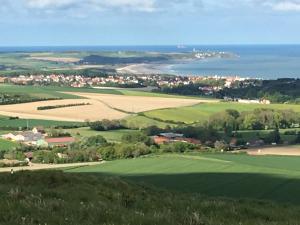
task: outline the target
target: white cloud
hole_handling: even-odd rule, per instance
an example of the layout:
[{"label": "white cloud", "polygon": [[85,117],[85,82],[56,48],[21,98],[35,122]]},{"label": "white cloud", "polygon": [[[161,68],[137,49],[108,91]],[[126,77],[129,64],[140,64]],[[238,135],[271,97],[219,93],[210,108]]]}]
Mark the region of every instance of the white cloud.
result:
[{"label": "white cloud", "polygon": [[171,13],[175,14],[179,13],[183,13],[187,14],[197,12],[203,8],[208,9],[209,12],[233,12],[237,11],[250,10],[254,12],[270,10],[274,11],[289,12],[293,11],[298,12],[300,11],[300,0],[0,0],[0,12],[13,15],[30,14],[51,14],[51,16],[55,15],[73,17],[88,17],[99,14],[99,12],[110,12],[118,14],[120,12],[134,13],[134,12],[157,13]]},{"label": "white cloud", "polygon": [[69,9],[75,9],[73,8],[82,9],[96,10],[117,9],[132,10],[139,11],[143,11],[150,12],[155,10],[154,5],[156,0],[25,0],[25,5],[29,8],[41,10],[56,9],[62,9],[60,8]]},{"label": "white cloud", "polygon": [[73,0],[27,0],[26,2],[26,6],[30,8],[36,8],[40,9],[49,8],[57,8],[66,7],[71,5],[77,2]]},{"label": "white cloud", "polygon": [[292,1],[281,1],[283,2],[278,2],[271,5],[272,8],[277,11],[300,11],[300,2]]},{"label": "white cloud", "polygon": [[197,9],[201,6],[202,8],[202,0],[25,0],[25,7],[32,9],[40,10],[69,9],[73,9],[98,10],[107,10],[114,9],[112,10],[136,11],[146,12],[165,11],[169,10],[180,11],[191,11]]}]

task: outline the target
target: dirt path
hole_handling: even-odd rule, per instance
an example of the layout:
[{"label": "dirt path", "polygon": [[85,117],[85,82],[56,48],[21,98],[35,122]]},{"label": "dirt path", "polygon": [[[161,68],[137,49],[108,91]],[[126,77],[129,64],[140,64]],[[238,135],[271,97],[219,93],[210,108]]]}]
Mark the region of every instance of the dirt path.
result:
[{"label": "dirt path", "polygon": [[14,172],[18,171],[27,170],[32,170],[30,171],[37,170],[42,170],[55,169],[72,167],[76,167],[91,166],[98,165],[104,163],[104,161],[102,162],[95,162],[79,163],[61,164],[31,164],[31,166],[21,167],[12,167],[0,168],[0,172],[10,172],[12,168]]},{"label": "dirt path", "polygon": [[263,155],[273,155],[290,156],[300,156],[300,146],[298,145],[296,146],[285,146],[273,147],[269,147],[257,149],[250,149],[246,151],[249,155],[258,155],[256,156]]}]

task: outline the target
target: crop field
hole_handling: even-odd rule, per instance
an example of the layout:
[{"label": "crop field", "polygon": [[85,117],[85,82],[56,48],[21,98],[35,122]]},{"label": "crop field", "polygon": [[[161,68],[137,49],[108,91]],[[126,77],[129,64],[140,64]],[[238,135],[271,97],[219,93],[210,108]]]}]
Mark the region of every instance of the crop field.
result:
[{"label": "crop field", "polygon": [[[160,97],[158,98],[154,97],[136,96],[126,96],[114,95],[102,94],[80,93],[76,93],[78,96],[89,99],[97,100],[107,105],[111,108],[126,112],[135,113],[147,111],[155,109],[166,108],[180,107],[193,105],[202,102],[208,102],[212,100],[187,99],[165,98]],[[71,93],[66,93],[69,94]]]},{"label": "crop field", "polygon": [[137,132],[134,130],[127,130],[125,129],[109,131],[96,131],[89,129],[91,128],[83,127],[84,128],[68,129],[64,130],[69,133],[74,137],[78,138],[79,139],[87,137],[95,136],[100,135],[104,137],[107,141],[112,142],[120,142],[123,135],[132,132]]},{"label": "crop field", "polygon": [[142,158],[130,160],[123,160],[108,162],[101,165],[67,170],[69,172],[111,174],[139,182],[152,185],[170,190],[176,191],[198,193],[213,197],[219,197],[242,198],[261,199],[300,204],[300,197],[299,193],[300,185],[300,157],[276,156],[255,156],[227,154],[192,154],[176,155],[165,155]]},{"label": "crop field", "polygon": [[[14,105],[4,105],[0,106],[0,115],[18,117],[28,119],[56,120],[59,121],[70,121],[83,122],[87,120],[96,121],[94,120],[111,119],[120,119],[126,117],[131,113],[135,113],[139,112],[168,107],[177,107],[191,105],[199,103],[201,100],[193,99],[160,98],[154,97],[131,96],[103,94],[79,93],[75,93],[73,94],[79,97],[73,99],[57,100],[53,100],[18,104]],[[60,105],[82,104],[84,103],[88,105],[54,109],[41,111],[37,108]],[[68,96],[72,96],[73,93],[62,93]]]},{"label": "crop field", "polygon": [[169,120],[180,122],[189,123],[193,123],[197,122],[202,121],[209,118],[213,114],[219,112],[225,111],[227,109],[234,109],[240,111],[240,112],[245,111],[251,111],[258,108],[264,108],[279,109],[277,110],[284,109],[291,109],[297,112],[300,112],[300,105],[278,104],[265,105],[255,104],[251,104],[229,103],[224,103],[218,102],[220,103],[202,103],[194,106],[168,109],[155,110],[143,113],[150,118],[159,119],[164,121]]}]

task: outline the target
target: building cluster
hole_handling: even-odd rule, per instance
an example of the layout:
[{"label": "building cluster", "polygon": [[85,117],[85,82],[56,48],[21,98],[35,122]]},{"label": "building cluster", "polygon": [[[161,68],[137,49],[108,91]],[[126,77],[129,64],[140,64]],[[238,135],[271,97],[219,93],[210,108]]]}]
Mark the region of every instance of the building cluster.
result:
[{"label": "building cluster", "polygon": [[271,101],[267,99],[264,98],[260,99],[244,99],[238,98],[224,97],[224,100],[230,102],[236,102],[244,104],[260,104],[267,105],[271,104]]},{"label": "building cluster", "polygon": [[5,83],[9,83],[19,85],[60,85],[74,87],[88,87],[97,86],[113,85],[136,84],[140,83],[136,76],[120,76],[114,75],[116,76],[98,77],[90,77],[79,75],[71,75],[55,74],[50,75],[32,75],[28,76],[22,75],[15,77],[6,77],[1,79],[0,82]]},{"label": "building cluster", "polygon": [[171,133],[161,133],[158,135],[153,137],[153,142],[154,140],[155,144],[161,145],[159,144],[165,144],[175,142],[180,142],[193,144],[200,145],[201,143],[201,141],[196,139],[190,138],[185,138],[183,134]]},{"label": "building cluster", "polygon": [[34,128],[31,130],[27,131],[23,131],[14,133],[10,133],[2,135],[1,138],[7,140],[20,143],[29,146],[41,147],[45,148],[50,147],[64,147],[69,145],[75,141],[76,140],[72,137],[56,137],[58,138],[49,137],[47,133],[45,132],[43,128]]},{"label": "building cluster", "polygon": [[236,76],[229,77],[219,76],[165,76],[156,74],[142,75],[123,75],[119,74],[102,77],[99,76],[95,77],[89,77],[81,75],[68,75],[60,74],[44,75],[31,75],[29,76],[21,75],[14,77],[0,77],[0,83],[9,83],[19,85],[60,85],[74,87],[87,87],[108,86],[106,87],[115,86],[129,85],[144,86],[152,86],[161,87],[165,86],[172,87],[180,85],[198,84],[200,83],[207,84],[201,87],[201,91],[207,92],[209,94],[216,91],[220,90],[225,87],[230,88],[234,87],[237,82],[243,82],[243,85],[254,85],[256,80],[256,79],[243,78]]}]

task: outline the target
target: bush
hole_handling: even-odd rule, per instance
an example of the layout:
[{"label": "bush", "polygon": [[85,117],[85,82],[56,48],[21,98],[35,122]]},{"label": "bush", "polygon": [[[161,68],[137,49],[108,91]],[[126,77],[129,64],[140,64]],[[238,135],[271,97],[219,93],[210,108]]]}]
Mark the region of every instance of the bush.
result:
[{"label": "bush", "polygon": [[216,141],[214,145],[215,149],[219,151],[228,151],[230,150],[230,146],[224,141]]},{"label": "bush", "polygon": [[140,132],[136,132],[132,133],[129,133],[122,136],[122,141],[126,143],[136,143],[140,142],[146,144],[148,146],[152,145],[153,144],[154,144],[153,140],[151,138],[144,134]]},{"label": "bush", "polygon": [[150,154],[155,148],[150,148],[146,145],[143,143],[119,143],[121,144],[116,144],[104,147],[105,148],[99,148],[98,151],[100,153],[103,160],[123,159],[128,158],[135,158],[144,155]]},{"label": "bush", "polygon": [[8,161],[0,161],[0,168],[3,167],[1,168],[6,167],[17,167],[28,166],[28,162],[26,161],[18,161],[10,160]]},{"label": "bush", "polygon": [[68,163],[83,162],[91,162],[98,161],[101,159],[101,155],[96,151],[98,150],[92,149],[89,149],[85,150],[71,150],[67,151],[67,159],[65,159]]},{"label": "bush", "polygon": [[88,125],[92,130],[101,131],[115,130],[125,128],[121,123],[119,120],[106,120],[105,118],[105,120],[93,122],[89,122]]},{"label": "bush", "polygon": [[161,152],[168,153],[182,153],[188,151],[197,149],[196,148],[196,146],[192,144],[181,142],[175,142],[167,144],[161,146]]},{"label": "bush", "polygon": [[71,144],[70,148],[73,149],[77,150],[80,149],[86,149],[92,147],[102,147],[107,145],[107,141],[103,136],[99,135],[95,136],[92,136],[84,139],[78,142]]},{"label": "bush", "polygon": [[18,160],[23,161],[25,158],[25,156],[23,152],[19,150],[11,150],[5,153],[3,158],[10,160]]},{"label": "bush", "polygon": [[297,135],[297,131],[295,130],[291,130],[290,131],[286,131],[285,130],[284,135]]},{"label": "bush", "polygon": [[269,144],[275,143],[278,144],[281,142],[281,138],[280,133],[278,129],[275,129],[275,130],[269,133],[264,139],[265,142]]},{"label": "bush", "polygon": [[60,159],[56,153],[52,151],[47,151],[43,150],[41,151],[35,151],[33,154],[33,162],[38,163],[44,163],[48,164],[55,163],[59,162]]}]

